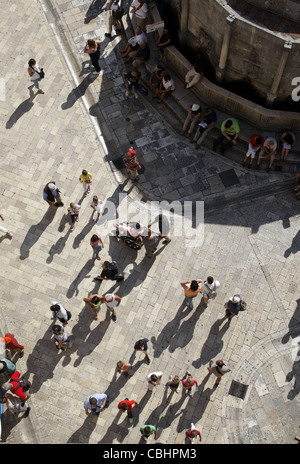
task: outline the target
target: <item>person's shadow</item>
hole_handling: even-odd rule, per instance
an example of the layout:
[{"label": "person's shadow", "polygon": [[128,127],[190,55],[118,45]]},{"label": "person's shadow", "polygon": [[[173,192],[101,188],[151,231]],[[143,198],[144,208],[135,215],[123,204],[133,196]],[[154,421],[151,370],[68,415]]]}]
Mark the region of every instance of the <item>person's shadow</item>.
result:
[{"label": "person's shadow", "polygon": [[71,298],[75,295],[77,296],[79,292],[79,285],[82,280],[90,277],[89,273],[92,269],[95,263],[95,259],[92,258],[88,260],[88,261],[79,272],[78,274],[70,285],[67,291],[67,298]]},{"label": "person's shadow", "polygon": [[56,207],[49,207],[40,222],[31,226],[28,231],[21,245],[20,250],[20,259],[23,260],[29,258],[30,250],[34,244],[35,245],[42,234],[51,223],[53,220],[57,211]]},{"label": "person's shadow", "polygon": [[6,129],[11,129],[21,117],[31,110],[34,105],[33,101],[37,94],[33,92],[33,85],[29,87],[29,91],[30,95],[29,98],[22,102],[15,110],[6,123]]},{"label": "person's shadow", "polygon": [[81,427],[72,434],[68,440],[67,443],[79,443],[83,444],[84,443],[89,443],[89,438],[92,433],[96,427],[97,425],[97,420],[98,416],[94,416],[93,414],[89,414],[85,419],[84,422]]},{"label": "person's shadow", "polygon": [[224,317],[219,319],[212,325],[207,339],[204,343],[200,355],[200,357],[192,362],[193,367],[200,369],[201,365],[205,365],[219,353],[222,351],[223,343],[222,338],[226,331],[229,327],[229,323],[225,323],[221,329],[220,327],[226,318]]},{"label": "person's shadow", "polygon": [[57,242],[53,245],[52,246],[49,251],[49,256],[46,261],[48,263],[46,264],[50,264],[52,262],[55,255],[56,254],[61,254],[64,248],[71,231],[70,228],[65,235],[64,237],[60,237]]},{"label": "person's shadow", "polygon": [[96,18],[101,13],[107,8],[105,8],[106,4],[106,0],[92,0],[92,1],[86,13],[86,17],[85,18],[84,23],[87,24],[92,20]]},{"label": "person's shadow", "polygon": [[292,241],[291,246],[287,249],[286,249],[284,253],[284,257],[287,258],[291,255],[289,254],[296,254],[300,249],[300,229],[296,234]]},{"label": "person's shadow", "polygon": [[67,101],[63,103],[62,104],[61,106],[62,110],[66,110],[71,108],[76,102],[79,98],[83,97],[88,87],[93,81],[93,80],[90,75],[89,75],[84,78],[80,84],[69,93],[67,97]]}]

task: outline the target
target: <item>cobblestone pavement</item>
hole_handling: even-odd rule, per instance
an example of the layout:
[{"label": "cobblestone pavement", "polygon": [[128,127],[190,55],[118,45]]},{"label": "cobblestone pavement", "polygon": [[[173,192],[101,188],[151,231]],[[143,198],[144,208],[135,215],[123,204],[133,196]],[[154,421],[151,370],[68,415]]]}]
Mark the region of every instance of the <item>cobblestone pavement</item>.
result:
[{"label": "cobblestone pavement", "polygon": [[[6,86],[6,100],[1,102],[1,210],[7,227],[14,235],[12,240],[1,237],[1,332],[10,331],[26,346],[25,355],[16,365],[32,382],[29,418],[18,421],[4,413],[2,438],[5,443],[95,443],[140,444],[139,426],[151,422],[160,428],[157,444],[182,444],[191,421],[201,430],[204,444],[265,443],[294,443],[299,423],[299,369],[298,365],[299,323],[299,207],[289,185],[281,182],[282,177],[259,177],[254,191],[249,173],[240,170],[240,183],[225,188],[217,174],[232,168],[230,162],[203,151],[200,159],[164,118],[163,106],[159,113],[146,99],[125,100],[120,74],[122,67],[116,46],[120,38],[102,42],[101,75],[94,81],[87,72],[82,50],[87,37],[103,37],[106,30],[103,2],[92,2],[99,15],[87,20],[87,11],[92,12],[91,3],[84,0],[46,2],[12,1],[8,6],[1,0],[2,11],[1,64]],[[97,227],[92,217],[89,199],[83,198],[78,176],[84,167],[95,175],[91,194],[97,193],[107,206],[109,200],[118,205],[119,193],[127,193],[129,201],[155,199],[206,199],[204,241],[191,248],[181,237],[173,235],[171,244],[160,243],[154,259],[144,258],[144,252],[131,250],[113,236],[104,233],[103,260],[111,256],[126,274],[122,284],[94,283],[101,264],[93,260],[89,241],[93,232],[105,230],[106,222]],[[200,300],[192,312],[184,307],[181,280],[205,277],[212,275],[222,283],[217,298],[205,309]],[[73,347],[60,355],[56,350],[51,335],[50,303],[55,298],[73,313],[66,330],[76,338]],[[116,161],[133,140],[142,151],[145,174],[137,188],[121,172],[115,171],[111,160]],[[114,323],[102,308],[97,322],[81,300],[90,293],[114,291],[123,299]],[[181,391],[171,397],[164,386],[171,374],[183,375],[188,368],[198,380],[199,390],[190,397]],[[97,419],[84,413],[83,400],[94,392],[108,392],[111,404]],[[26,62],[34,56],[46,71],[42,95],[33,95],[27,75]],[[65,206],[54,211],[41,200],[44,184],[53,179],[59,184]],[[224,316],[224,304],[233,293],[241,293],[249,308],[228,324]],[[213,388],[214,379],[206,374],[208,361],[223,358],[231,369],[217,389]],[[118,412],[117,403],[128,396],[141,404],[134,412],[133,425]],[[149,337],[151,365],[145,364],[142,354],[133,354],[133,343],[140,337]],[[71,234],[66,208],[70,201],[81,202],[80,220]],[[154,371],[163,371],[163,384],[151,395],[147,394],[146,375]],[[120,359],[133,362],[133,375],[126,379],[116,375],[115,366]],[[147,212],[147,202],[139,201],[139,215]]]}]

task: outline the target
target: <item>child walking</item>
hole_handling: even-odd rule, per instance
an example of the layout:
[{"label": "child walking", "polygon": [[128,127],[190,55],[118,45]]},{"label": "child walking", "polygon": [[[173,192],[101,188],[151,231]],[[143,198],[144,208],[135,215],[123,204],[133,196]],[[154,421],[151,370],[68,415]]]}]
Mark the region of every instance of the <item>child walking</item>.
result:
[{"label": "child walking", "polygon": [[78,222],[79,218],[79,212],[80,208],[81,208],[79,204],[76,204],[72,202],[68,208],[68,212],[71,218],[71,231],[73,231],[75,226],[75,222]]},{"label": "child walking", "polygon": [[84,190],[84,195],[86,195],[90,193],[90,186],[92,182],[92,174],[86,170],[82,170],[82,172],[80,176],[79,177],[79,181],[83,184]]}]

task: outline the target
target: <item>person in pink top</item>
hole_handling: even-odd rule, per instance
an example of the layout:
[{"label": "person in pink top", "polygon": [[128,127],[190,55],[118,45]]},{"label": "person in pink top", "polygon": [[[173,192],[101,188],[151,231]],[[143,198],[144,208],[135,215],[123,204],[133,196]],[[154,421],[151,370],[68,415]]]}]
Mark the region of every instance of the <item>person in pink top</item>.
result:
[{"label": "person in pink top", "polygon": [[182,383],[184,389],[189,392],[189,396],[192,396],[192,388],[195,384],[196,388],[196,391],[198,391],[198,386],[197,379],[193,377],[189,371],[186,371],[185,376],[181,379]]},{"label": "person in pink top", "polygon": [[195,426],[192,422],[190,428],[186,433],[186,435],[187,439],[190,444],[194,444],[197,439],[198,437],[200,441],[200,443],[202,439],[200,431],[196,430]]},{"label": "person in pink top", "polygon": [[96,257],[97,260],[100,260],[99,252],[100,254],[100,252],[104,247],[101,237],[95,234],[91,237],[90,244],[93,249],[93,256]]}]

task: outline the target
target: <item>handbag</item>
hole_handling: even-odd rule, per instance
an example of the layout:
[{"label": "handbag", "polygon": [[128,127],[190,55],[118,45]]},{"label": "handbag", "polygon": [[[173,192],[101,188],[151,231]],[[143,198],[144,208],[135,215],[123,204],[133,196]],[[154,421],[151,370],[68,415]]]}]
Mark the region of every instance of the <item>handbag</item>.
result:
[{"label": "handbag", "polygon": [[29,67],[39,74],[39,75],[42,80],[45,76],[45,72],[44,72],[42,67],[40,70],[41,71],[38,71],[32,67]]}]

